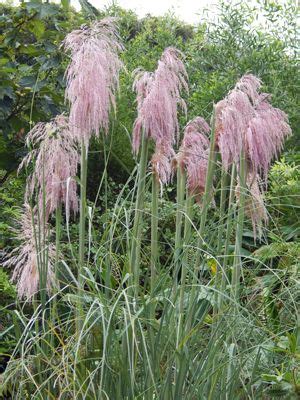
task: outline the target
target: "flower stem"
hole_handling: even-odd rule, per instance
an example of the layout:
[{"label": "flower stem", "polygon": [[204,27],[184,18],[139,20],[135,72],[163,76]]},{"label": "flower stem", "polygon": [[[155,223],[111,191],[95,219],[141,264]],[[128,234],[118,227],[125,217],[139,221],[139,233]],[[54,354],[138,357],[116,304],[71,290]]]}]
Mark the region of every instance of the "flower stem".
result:
[{"label": "flower stem", "polygon": [[[213,193],[213,181],[216,163],[216,155],[215,144],[216,140],[215,133],[215,108],[214,106],[211,125],[212,129],[210,143],[209,155],[205,186],[202,204],[202,210],[200,223],[200,227],[198,233],[199,237],[198,242],[198,247],[199,249],[203,247],[204,241],[205,223],[206,225],[208,211],[211,201]],[[200,250],[197,251],[195,266],[194,271],[194,275],[193,284],[196,285],[198,278],[198,274],[200,266]]]},{"label": "flower stem", "polygon": [[[222,170],[221,177],[221,191],[220,202],[219,215],[220,223],[218,228],[217,249],[217,255],[220,256],[222,252],[223,242],[223,236],[225,229],[225,214],[227,189],[228,175],[227,171]],[[223,294],[219,292],[222,288],[223,276],[225,272],[223,268],[221,271],[217,264],[217,268],[215,278],[215,289],[216,305],[217,305],[214,309],[214,314],[216,315],[218,311],[221,307],[222,299]],[[220,263],[223,261],[220,259]]]},{"label": "flower stem", "polygon": [[136,200],[134,221],[132,238],[130,259],[129,272],[131,276],[131,280],[130,283],[134,285],[134,291],[137,295],[139,281],[140,269],[141,246],[142,226],[142,220],[144,204],[146,174],[148,158],[148,139],[144,137],[144,133],[142,139],[142,144],[140,156],[140,160],[138,174],[138,180],[137,195]]},{"label": "flower stem", "polygon": [[184,306],[184,297],[186,285],[187,272],[188,260],[188,248],[184,248],[184,246],[190,243],[191,233],[191,223],[193,211],[193,197],[186,194],[185,211],[185,221],[184,225],[183,246],[182,266],[181,281],[180,289],[179,312],[179,329],[180,341],[183,336],[183,328]]},{"label": "flower stem", "polygon": [[235,164],[232,165],[229,195],[227,214],[227,222],[225,242],[224,249],[224,255],[223,268],[222,281],[221,286],[223,291],[225,290],[227,282],[228,282],[227,269],[229,253],[229,249],[231,234],[232,232],[234,205],[235,181],[236,177],[236,168]]},{"label": "flower stem", "polygon": [[79,233],[79,261],[78,278],[79,288],[82,289],[83,285],[83,281],[82,274],[84,266],[85,248],[85,238],[86,216],[86,197],[87,175],[87,149],[85,144],[82,139],[81,150],[81,168],[80,191],[80,210]]},{"label": "flower stem", "polygon": [[158,258],[158,199],[159,183],[155,174],[153,172],[152,177],[152,201],[151,208],[152,206],[151,219],[151,280],[150,285],[151,289],[151,293],[153,296],[157,268]]},{"label": "flower stem", "polygon": [[56,246],[55,251],[56,249],[55,258],[55,276],[56,284],[59,285],[59,260],[60,246],[61,230],[62,210],[61,205],[59,205],[56,210],[56,216],[55,220],[56,226]]},{"label": "flower stem", "polygon": [[174,294],[176,293],[177,283],[181,265],[180,256],[182,253],[182,231],[183,219],[184,201],[185,193],[186,177],[185,173],[179,165],[177,171],[177,200],[176,223],[175,241],[174,258],[175,263],[174,276]]},{"label": "flower stem", "polygon": [[[59,262],[60,246],[61,230],[62,210],[61,205],[58,205],[55,212],[55,222],[56,226],[55,228],[56,232],[55,249],[55,268],[54,272],[55,276],[55,288],[56,288],[58,292],[60,288],[59,279]],[[53,300],[52,315],[52,321],[54,321],[58,318],[57,309],[57,296],[55,296]]]},{"label": "flower stem", "polygon": [[236,230],[235,251],[232,279],[232,292],[235,299],[237,300],[239,296],[240,283],[240,279],[242,264],[241,256],[242,252],[242,242],[244,222],[245,207],[246,185],[246,163],[244,151],[243,150],[240,158],[239,179],[239,187],[240,195],[238,207],[237,224]]},{"label": "flower stem", "polygon": [[81,322],[83,310],[83,306],[80,299],[81,293],[84,287],[83,271],[84,267],[85,249],[85,239],[86,217],[86,197],[87,175],[87,158],[88,150],[83,139],[81,145],[81,166],[80,189],[80,210],[79,233],[79,246],[78,279],[78,304],[77,327],[77,332],[78,336],[81,328]]},{"label": "flower stem", "polygon": [[[155,349],[155,339],[153,325],[155,321],[156,304],[154,297],[156,278],[157,271],[159,259],[158,244],[158,216],[159,182],[155,173],[152,173],[152,188],[151,221],[151,266],[150,289],[149,319],[150,321],[149,338],[149,342],[151,349],[152,370],[155,374],[158,368],[156,364],[157,359]],[[151,380],[149,375],[149,384],[151,384],[150,380]]]}]

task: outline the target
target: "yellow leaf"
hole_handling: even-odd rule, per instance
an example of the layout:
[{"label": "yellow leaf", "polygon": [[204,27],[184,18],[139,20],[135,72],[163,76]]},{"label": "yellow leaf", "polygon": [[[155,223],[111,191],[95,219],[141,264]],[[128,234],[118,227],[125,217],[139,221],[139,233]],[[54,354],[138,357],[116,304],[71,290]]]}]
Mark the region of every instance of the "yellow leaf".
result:
[{"label": "yellow leaf", "polygon": [[208,265],[211,271],[212,275],[216,275],[217,271],[217,263],[215,259],[209,259],[208,261]]}]

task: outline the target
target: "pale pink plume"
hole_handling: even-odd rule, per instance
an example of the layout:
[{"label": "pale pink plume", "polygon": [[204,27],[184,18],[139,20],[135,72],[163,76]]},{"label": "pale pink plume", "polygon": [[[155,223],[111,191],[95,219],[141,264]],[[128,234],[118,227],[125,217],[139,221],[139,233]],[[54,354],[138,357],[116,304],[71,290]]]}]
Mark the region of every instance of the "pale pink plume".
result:
[{"label": "pale pink plume", "polygon": [[286,114],[280,110],[275,108],[268,102],[269,94],[260,94],[259,91],[261,84],[260,80],[253,75],[249,74],[242,77],[237,83],[234,89],[229,93],[227,97],[216,105],[216,142],[222,157],[223,166],[227,170],[232,163],[238,163],[243,150],[252,170],[260,173],[266,176],[272,159],[278,155],[282,148],[285,138],[291,134],[291,130],[288,123]]},{"label": "pale pink plume", "polygon": [[255,113],[249,124],[246,134],[246,150],[248,158],[251,162],[251,166],[253,170],[267,178],[268,171],[272,160],[279,155],[283,147],[284,140],[292,134],[291,129],[288,123],[288,119],[286,114],[278,108],[274,108],[268,101],[269,95],[265,94],[261,94],[258,98],[255,105]]},{"label": "pale pink plume", "polygon": [[228,95],[224,100],[216,104],[215,110],[216,114],[215,118],[216,124],[216,142],[222,157],[222,163],[226,171],[229,167],[233,162],[237,162],[240,158],[241,152],[245,145],[245,134],[249,123],[254,113],[254,109],[251,100],[248,95],[239,89],[235,88]]},{"label": "pale pink plume", "polygon": [[38,194],[38,202],[41,212],[43,209],[43,197],[45,200],[46,218],[61,205],[64,204],[68,210],[72,210],[75,214],[78,209],[77,185],[74,179],[76,177],[79,160],[78,152],[76,144],[70,130],[68,119],[65,115],[58,115],[48,123],[39,123],[27,134],[27,146],[32,149],[23,160],[19,169],[29,165],[32,161],[34,165],[33,173],[28,179],[25,199],[29,202],[29,198],[35,194]]},{"label": "pale pink plume", "polygon": [[[139,68],[134,71],[135,79],[134,78],[133,89],[137,95],[136,99],[137,103],[137,107],[138,115],[142,114],[142,110],[143,102],[149,93],[154,77],[154,73],[148,72],[143,70]],[[134,152],[137,153],[140,147],[141,131],[143,128],[143,119],[138,117],[134,122],[133,133],[132,147]]]},{"label": "pale pink plume", "polygon": [[119,53],[123,50],[117,30],[114,18],[107,18],[94,22],[90,26],[84,25],[79,29],[73,31],[67,35],[63,43],[65,50],[71,52],[71,60],[66,72],[67,85],[65,95],[70,103],[70,123],[74,135],[79,139],[83,139],[87,144],[90,138],[93,134],[98,135],[101,128],[107,133],[109,125],[109,117],[111,106],[115,109],[115,94],[118,87],[119,79],[119,74],[123,64],[119,57]]},{"label": "pale pink plume", "polygon": [[246,179],[248,191],[245,207],[246,214],[251,218],[254,234],[261,235],[263,224],[267,222],[267,214],[263,198],[263,188],[260,182],[260,175],[266,180],[269,168],[273,158],[277,157],[282,149],[284,141],[291,133],[286,114],[269,103],[269,95],[259,93],[261,83],[259,79],[252,75],[245,75],[238,82],[234,88],[225,99],[220,101],[215,108],[215,118],[216,140],[222,159],[223,167],[227,170],[232,163],[239,165],[240,158],[243,153],[247,163],[247,175]]},{"label": "pale pink plume", "polygon": [[[28,204],[25,204],[23,212],[20,218],[15,221],[18,227],[15,231],[16,237],[20,242],[19,246],[10,253],[3,265],[9,267],[13,267],[12,281],[16,283],[18,297],[22,299],[24,298],[31,301],[34,294],[38,293],[40,278],[38,259],[38,254],[41,254],[42,249],[38,252],[35,244],[39,242],[39,237],[43,234],[48,236],[48,226],[43,229],[38,227],[36,215],[33,217],[32,212],[33,212]],[[55,250],[54,245],[49,243],[47,246],[47,280],[46,284],[48,293],[55,284],[53,269],[53,263],[55,256]],[[35,222],[35,229],[33,226],[33,219]],[[45,242],[43,239],[41,242]]]},{"label": "pale pink plume", "polygon": [[158,181],[162,184],[168,184],[172,176],[172,161],[175,157],[175,153],[173,147],[169,147],[165,148],[161,145],[157,144],[155,148],[155,151],[152,156],[151,161],[152,171],[156,176]]},{"label": "pale pink plume", "polygon": [[186,170],[187,178],[187,186],[190,194],[196,195],[198,196],[204,194],[208,164],[209,150],[210,142],[207,135],[209,134],[210,128],[206,121],[201,117],[197,117],[189,122],[185,128],[184,135],[177,159],[177,161],[180,167]]},{"label": "pale pink plume", "polygon": [[138,115],[133,127],[133,149],[136,153],[139,148],[142,131],[146,138],[152,138],[156,145],[156,150],[153,161],[153,169],[156,171],[161,182],[165,182],[170,179],[171,167],[166,167],[167,159],[171,162],[174,153],[173,146],[179,135],[179,126],[177,113],[179,105],[186,112],[186,106],[184,101],[181,96],[182,89],[188,91],[187,78],[187,74],[183,63],[181,59],[182,55],[177,49],[169,47],[163,53],[156,70],[153,74],[147,73],[142,74],[139,70],[134,83],[134,87],[137,93],[138,111]]},{"label": "pale pink plume", "polygon": [[262,84],[259,78],[251,74],[246,74],[236,83],[235,90],[239,90],[247,95],[253,104],[255,103],[259,95],[259,91],[261,87]]}]

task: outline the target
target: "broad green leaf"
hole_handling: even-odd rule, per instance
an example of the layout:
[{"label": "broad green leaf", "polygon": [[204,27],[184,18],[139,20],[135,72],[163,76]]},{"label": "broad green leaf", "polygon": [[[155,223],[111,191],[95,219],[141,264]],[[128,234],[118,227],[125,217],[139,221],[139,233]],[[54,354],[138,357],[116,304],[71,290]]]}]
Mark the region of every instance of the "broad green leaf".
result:
[{"label": "broad green leaf", "polygon": [[40,11],[40,18],[44,18],[51,17],[58,14],[59,10],[59,9],[56,5],[48,3],[43,3],[43,4]]},{"label": "broad green leaf", "polygon": [[63,8],[63,9],[68,10],[70,5],[70,0],[61,0],[61,4]]},{"label": "broad green leaf", "polygon": [[25,87],[30,87],[30,88],[34,86],[36,82],[36,77],[34,76],[25,76],[21,78],[19,82],[19,85]]},{"label": "broad green leaf", "polygon": [[37,19],[31,21],[30,26],[29,28],[31,32],[33,32],[37,39],[40,39],[43,35],[45,31],[45,25],[43,21]]},{"label": "broad green leaf", "polygon": [[1,101],[4,97],[5,96],[7,96],[12,99],[15,98],[14,91],[13,93],[13,88],[11,87],[0,87],[0,97]]}]

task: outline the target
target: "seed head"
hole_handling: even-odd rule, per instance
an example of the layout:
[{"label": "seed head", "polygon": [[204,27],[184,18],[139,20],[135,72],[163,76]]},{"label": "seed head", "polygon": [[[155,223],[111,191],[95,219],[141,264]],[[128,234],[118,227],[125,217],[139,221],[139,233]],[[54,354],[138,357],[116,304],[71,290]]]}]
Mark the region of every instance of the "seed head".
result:
[{"label": "seed head", "polygon": [[257,99],[255,106],[255,112],[253,117],[250,121],[246,133],[246,150],[248,157],[251,162],[251,167],[256,173],[260,173],[263,177],[267,178],[268,171],[270,167],[271,161],[279,155],[283,147],[284,140],[292,134],[291,129],[288,123],[288,119],[286,114],[278,108],[274,108],[269,102],[269,95],[265,94],[261,94]]},{"label": "seed head", "polygon": [[93,134],[98,135],[101,128],[107,133],[109,124],[109,117],[111,106],[115,109],[115,93],[118,87],[119,78],[119,74],[123,64],[119,58],[119,54],[123,49],[117,31],[114,18],[106,18],[95,22],[89,26],[84,25],[79,29],[73,31],[67,35],[63,43],[64,50],[71,52],[71,60],[66,72],[66,78],[67,84],[65,96],[70,102],[70,123],[74,136],[78,139],[83,139],[87,144],[90,138]]},{"label": "seed head", "polygon": [[216,131],[216,142],[222,157],[223,166],[227,170],[232,163],[238,163],[240,157],[243,149],[251,169],[255,174],[258,173],[266,177],[271,163],[272,159],[278,155],[282,149],[284,141],[291,133],[286,114],[282,111],[272,106],[269,101],[270,96],[267,94],[260,94],[259,91],[261,84],[260,80],[251,74],[242,77],[237,83],[235,87],[228,95],[225,99],[220,101],[216,106],[216,123],[215,127]]},{"label": "seed head", "polygon": [[[59,115],[48,123],[39,123],[27,134],[27,146],[31,149],[20,165],[19,170],[34,161],[34,169],[32,174],[28,179],[25,197],[27,202],[35,193],[38,195],[38,203],[41,211],[43,208],[43,200],[45,196],[46,218],[62,204],[64,204],[68,210],[73,210],[75,214],[78,209],[78,200],[76,183],[74,179],[69,179],[76,176],[79,159],[76,144],[71,133],[67,117],[63,115]],[[68,195],[67,194],[67,181],[69,180]]]},{"label": "seed head", "polygon": [[185,128],[184,135],[177,159],[177,161],[180,167],[185,169],[187,174],[187,186],[190,193],[198,196],[204,194],[208,162],[210,141],[207,136],[210,132],[210,128],[206,121],[201,117],[197,117],[189,122]]},{"label": "seed head", "polygon": [[137,93],[138,115],[133,127],[133,148],[134,152],[138,152],[142,131],[146,138],[152,138],[156,145],[156,149],[152,161],[153,170],[158,174],[158,177],[163,184],[170,179],[172,169],[170,164],[167,168],[167,162],[171,163],[171,160],[174,154],[173,146],[179,134],[179,126],[177,114],[179,105],[186,112],[186,106],[184,101],[181,96],[182,89],[188,91],[187,78],[187,74],[183,63],[181,59],[182,55],[177,49],[169,47],[163,53],[156,70],[153,74],[147,72],[143,73],[139,70],[135,77],[134,87]]},{"label": "seed head", "polygon": [[[49,229],[47,225],[44,229],[38,229],[37,218],[32,216],[32,211],[29,205],[25,203],[23,212],[20,218],[14,222],[19,227],[14,230],[16,237],[20,242],[20,245],[16,248],[8,255],[6,260],[3,265],[9,267],[13,267],[12,281],[16,282],[18,298],[22,299],[25,298],[31,302],[34,294],[38,292],[39,289],[40,275],[38,264],[38,254],[41,254],[41,249],[37,250],[36,244],[38,241],[38,235],[48,235]],[[53,261],[55,257],[55,249],[53,244],[47,244],[47,282],[46,284],[48,293],[54,285]],[[33,222],[34,220],[35,228]]]}]

